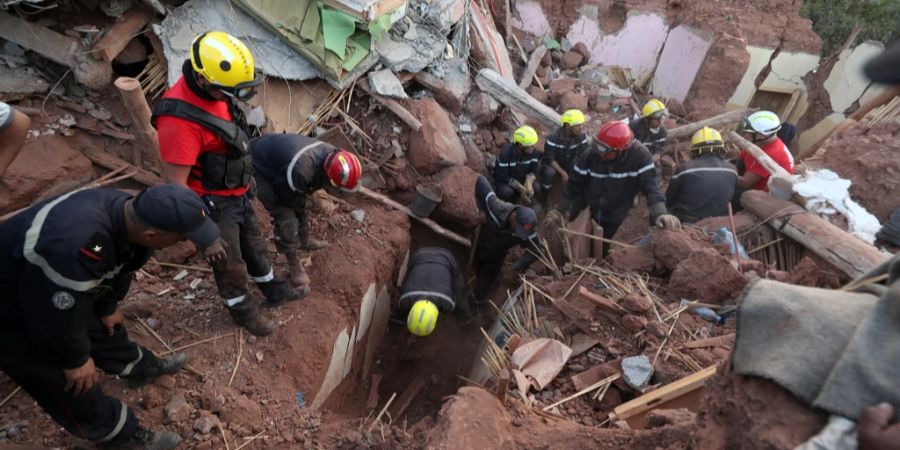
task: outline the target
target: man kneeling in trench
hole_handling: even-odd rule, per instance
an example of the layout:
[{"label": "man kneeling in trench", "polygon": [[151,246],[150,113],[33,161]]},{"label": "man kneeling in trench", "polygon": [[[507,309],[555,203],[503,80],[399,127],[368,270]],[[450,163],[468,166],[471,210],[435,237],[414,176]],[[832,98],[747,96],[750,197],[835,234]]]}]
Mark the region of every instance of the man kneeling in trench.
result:
[{"label": "man kneeling in trench", "polygon": [[[436,327],[439,312],[453,312],[464,291],[464,281],[454,256],[448,249],[439,247],[423,247],[415,252],[410,258],[407,272],[401,287],[401,293],[398,303],[398,316],[395,316],[394,322],[400,322],[405,313],[407,329],[413,334],[422,337],[430,335]],[[465,312],[467,309],[463,302],[459,302]]]}]

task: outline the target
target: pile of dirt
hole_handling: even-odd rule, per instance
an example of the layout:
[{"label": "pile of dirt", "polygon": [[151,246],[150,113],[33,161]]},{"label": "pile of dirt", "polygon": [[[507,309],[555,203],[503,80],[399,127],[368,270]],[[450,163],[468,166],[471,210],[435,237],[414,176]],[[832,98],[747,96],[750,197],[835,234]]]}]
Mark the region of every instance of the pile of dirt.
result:
[{"label": "pile of dirt", "polygon": [[851,180],[850,195],[883,223],[896,208],[900,207],[900,196],[890,194],[900,192],[900,160],[897,156],[900,152],[900,122],[883,122],[871,126],[863,123],[854,124],[831,138],[825,143],[820,151],[823,158],[819,161],[811,161],[807,164],[832,170],[842,177]]}]

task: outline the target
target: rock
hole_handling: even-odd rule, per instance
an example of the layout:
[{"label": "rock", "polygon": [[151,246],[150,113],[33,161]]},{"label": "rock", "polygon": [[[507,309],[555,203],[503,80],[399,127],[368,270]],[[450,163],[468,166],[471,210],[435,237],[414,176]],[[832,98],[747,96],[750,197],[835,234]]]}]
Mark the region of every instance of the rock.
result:
[{"label": "rock", "polygon": [[[255,429],[263,426],[264,421],[260,405],[246,396],[247,395],[237,394],[232,397],[228,404],[228,407],[223,409],[220,415],[221,419],[228,423],[240,423],[251,428]],[[235,393],[232,389],[230,393]]]},{"label": "rock", "polygon": [[647,387],[653,374],[653,367],[649,359],[646,355],[639,355],[637,356],[624,358],[621,363],[622,375],[625,382],[631,387],[640,391]]},{"label": "rock", "polygon": [[548,95],[546,91],[537,86],[532,85],[525,90],[534,98],[541,103],[546,103],[547,101]]},{"label": "rock", "polygon": [[466,158],[466,153],[461,141],[456,132],[456,128],[445,110],[438,105],[434,99],[426,97],[409,101],[410,111],[424,124],[418,132],[411,130],[409,136],[408,159],[418,172],[423,175],[431,175],[446,167],[465,164]]},{"label": "rock", "polygon": [[154,252],[154,256],[157,261],[169,263],[182,264],[186,264],[190,258],[194,256],[197,252],[196,246],[191,241],[182,241],[164,249]]},{"label": "rock", "polygon": [[583,56],[585,61],[589,60],[591,55],[589,50],[587,46],[584,42],[579,42],[573,46],[570,50],[578,53]]},{"label": "rock", "polygon": [[541,61],[541,66],[544,67],[548,67],[551,65],[552,61],[552,56],[550,51],[547,51]]},{"label": "rock", "polygon": [[483,154],[471,139],[465,139],[463,142],[466,154],[466,166],[477,173],[486,173],[486,167]]},{"label": "rock", "polygon": [[215,419],[211,416],[209,412],[204,411],[201,412],[201,416],[196,419],[193,424],[193,430],[201,434],[209,434],[217,425]]},{"label": "rock", "polygon": [[569,78],[560,78],[551,81],[549,84],[549,98],[550,106],[557,106],[564,95],[575,91],[576,84],[576,80]]},{"label": "rock", "polygon": [[441,189],[443,193],[443,199],[436,209],[436,213],[443,218],[457,223],[465,227],[475,227],[479,222],[479,212],[474,200],[474,190],[478,174],[467,166],[454,166],[444,170],[437,175],[434,181]]},{"label": "rock", "polygon": [[360,223],[363,223],[365,219],[366,215],[365,211],[362,209],[358,209],[351,211],[349,214],[352,219]]},{"label": "rock", "polygon": [[175,393],[165,407],[165,416],[167,423],[183,423],[189,420],[194,409],[191,405],[187,403],[184,396],[180,393]]},{"label": "rock", "polygon": [[400,81],[391,70],[387,69],[369,72],[368,77],[369,88],[374,93],[385,96],[404,99],[408,97]]},{"label": "rock", "polygon": [[573,70],[579,67],[585,59],[584,55],[580,53],[573,50],[569,50],[563,54],[560,60],[560,68],[563,70]]},{"label": "rock", "polygon": [[626,330],[630,332],[635,333],[642,331],[647,323],[647,319],[641,316],[630,314],[626,314],[628,315],[623,316],[620,323]]},{"label": "rock", "polygon": [[687,259],[683,259],[672,272],[669,282],[669,292],[673,295],[706,303],[720,304],[734,293],[741,290],[747,284],[747,279],[733,267],[724,256],[709,247],[691,254]]},{"label": "rock", "polygon": [[468,61],[459,58],[448,60],[442,60],[432,67],[429,72],[421,72],[414,78],[420,83],[427,87],[434,95],[435,99],[453,115],[457,115],[463,110],[463,106],[472,88],[472,82],[466,65]]},{"label": "rock", "polygon": [[112,119],[112,114],[104,108],[95,108],[97,109],[92,109],[88,111],[89,115],[97,119],[103,121]]},{"label": "rock", "polygon": [[694,422],[697,414],[685,408],[679,408],[677,409],[654,409],[648,412],[644,421],[644,428],[649,429],[660,428],[665,426],[681,424],[688,424]]},{"label": "rock", "polygon": [[655,337],[660,338],[664,338],[668,333],[669,327],[663,323],[656,321],[651,321],[646,324],[645,329],[648,334]]},{"label": "rock", "polygon": [[588,111],[588,99],[585,95],[575,92],[570,92],[563,95],[560,100],[558,106],[558,111],[565,111],[571,109],[576,109],[582,111]]},{"label": "rock", "polygon": [[677,265],[694,252],[705,248],[712,249],[711,244],[695,241],[686,231],[654,230],[651,237],[651,246],[655,256],[667,270],[674,270]]},{"label": "rock", "polygon": [[765,264],[761,261],[752,259],[747,259],[743,258],[740,260],[741,264],[741,268],[744,273],[750,272],[751,271],[756,272],[760,276],[765,276],[766,270]]},{"label": "rock", "polygon": [[615,268],[621,271],[644,273],[651,273],[656,271],[657,266],[657,262],[651,249],[645,246],[639,246],[637,247],[621,247],[610,252],[607,261]]},{"label": "rock", "polygon": [[73,141],[57,135],[47,135],[28,139],[17,157],[4,173],[0,185],[0,213],[11,211],[28,205],[40,196],[47,197],[61,193],[91,179],[93,170],[91,161],[80,152],[70,146]]},{"label": "rock", "polygon": [[682,117],[688,116],[688,111],[682,103],[676,99],[672,98],[669,98],[666,106],[669,111],[673,114]]},{"label": "rock", "polygon": [[466,103],[465,109],[474,123],[480,126],[485,126],[496,120],[500,104],[493,97],[483,91],[475,94],[470,95]]},{"label": "rock", "polygon": [[631,312],[638,314],[642,314],[650,311],[653,307],[652,301],[641,295],[636,293],[632,293],[623,297],[619,300],[619,304]]}]

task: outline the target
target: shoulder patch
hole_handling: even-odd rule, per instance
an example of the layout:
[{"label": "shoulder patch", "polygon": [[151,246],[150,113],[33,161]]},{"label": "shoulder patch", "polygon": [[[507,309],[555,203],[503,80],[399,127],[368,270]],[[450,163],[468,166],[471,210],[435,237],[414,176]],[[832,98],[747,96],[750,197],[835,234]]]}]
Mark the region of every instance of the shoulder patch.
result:
[{"label": "shoulder patch", "polygon": [[54,306],[55,307],[60,310],[66,310],[70,309],[74,306],[75,302],[74,296],[70,293],[66,291],[57,291],[52,295],[51,300]]},{"label": "shoulder patch", "polygon": [[111,239],[107,234],[99,232],[95,232],[86,243],[79,248],[79,253],[84,257],[91,260],[99,262],[104,260],[112,249],[111,246]]}]

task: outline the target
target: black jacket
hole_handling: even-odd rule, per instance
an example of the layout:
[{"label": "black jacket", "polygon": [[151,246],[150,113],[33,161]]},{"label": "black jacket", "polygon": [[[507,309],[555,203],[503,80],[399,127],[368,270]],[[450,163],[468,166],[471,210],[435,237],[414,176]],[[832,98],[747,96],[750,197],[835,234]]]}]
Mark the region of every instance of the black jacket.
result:
[{"label": "black jacket", "polygon": [[537,170],[540,157],[540,153],[536,151],[529,154],[523,152],[519,152],[514,144],[507,143],[502,146],[493,170],[494,183],[498,186],[508,184],[512,179],[524,184],[525,179],[528,174],[537,174]]},{"label": "black jacket", "polygon": [[336,149],[331,145],[309,137],[292,134],[270,134],[251,140],[250,148],[256,177],[263,179],[271,184],[276,194],[284,201],[289,201],[294,197],[311,193],[327,185],[328,179],[324,167],[325,158]]},{"label": "black jacket", "polygon": [[566,133],[563,127],[559,127],[555,132],[548,136],[545,144],[543,158],[544,163],[549,165],[554,160],[567,172],[571,172],[573,166],[579,155],[590,147],[590,140],[586,134],[582,133],[574,137],[567,137]]},{"label": "black jacket", "polygon": [[90,356],[91,346],[87,331],[89,322],[94,317],[103,317],[115,312],[118,303],[127,293],[135,271],[144,265],[152,254],[152,249],[131,244],[127,240],[124,212],[124,204],[131,196],[119,191],[104,188],[77,191],[42,202],[0,224],[0,309],[0,340],[24,335],[39,348],[48,348],[64,369],[82,366]]},{"label": "black jacket", "polygon": [[591,208],[592,213],[599,212],[604,221],[613,222],[622,222],[633,204],[635,196],[641,191],[646,197],[648,206],[651,210],[658,209],[657,216],[665,211],[665,198],[660,189],[656,172],[650,153],[643,145],[635,141],[630,149],[624,152],[615,161],[606,161],[600,152],[594,149],[584,152],[577,161],[564,192],[564,201],[560,204],[569,204],[570,216],[587,206]]},{"label": "black jacket", "polygon": [[401,311],[409,311],[414,303],[421,299],[427,299],[435,303],[439,310],[447,312],[454,310],[457,299],[461,296],[463,289],[462,283],[463,279],[454,256],[448,249],[437,247],[425,247],[416,251],[410,258],[406,275],[401,288],[401,294],[399,300],[399,307]]},{"label": "black jacket", "polygon": [[536,232],[532,233],[527,240],[520,239],[516,234],[514,229],[508,223],[508,218],[519,206],[500,200],[493,191],[486,178],[479,176],[476,183],[476,203],[480,211],[484,212],[487,217],[485,223],[481,228],[476,251],[483,256],[505,258],[509,249],[517,245],[530,250],[523,253],[515,265],[516,270],[523,271],[535,261],[538,247],[538,236]]},{"label": "black jacket", "polygon": [[676,216],[683,222],[692,223],[708,217],[727,215],[727,205],[731,201],[738,176],[736,169],[733,165],[717,155],[707,154],[698,158],[687,161],[679,165],[671,180],[666,193],[666,201],[669,211]]},{"label": "black jacket", "polygon": [[643,118],[636,121],[632,121],[629,125],[635,136],[635,139],[644,144],[652,154],[659,154],[663,152],[667,143],[667,129],[661,125],[656,133],[652,132],[646,119]]}]

